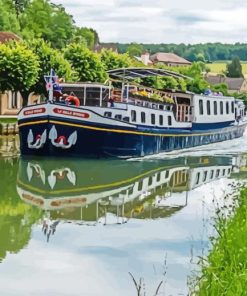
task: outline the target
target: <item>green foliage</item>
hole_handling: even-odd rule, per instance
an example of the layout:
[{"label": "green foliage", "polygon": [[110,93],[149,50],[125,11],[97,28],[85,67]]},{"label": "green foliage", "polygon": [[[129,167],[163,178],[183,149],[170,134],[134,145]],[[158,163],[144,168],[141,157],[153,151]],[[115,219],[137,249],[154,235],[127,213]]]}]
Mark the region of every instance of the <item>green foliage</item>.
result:
[{"label": "green foliage", "polygon": [[91,30],[93,29],[85,28],[76,28],[74,36],[73,42],[77,43],[81,43],[85,45],[86,44],[89,49],[93,49],[96,43],[96,38],[95,31]]},{"label": "green foliage", "polygon": [[131,66],[131,60],[128,55],[129,54],[117,54],[117,53],[107,49],[103,49],[100,54],[100,59],[104,66],[106,71],[112,69],[123,68]]},{"label": "green foliage", "polygon": [[242,68],[239,57],[237,56],[236,56],[232,59],[231,63],[227,64],[226,76],[227,75],[229,77],[237,78],[239,77],[243,77]]},{"label": "green foliage", "polygon": [[198,283],[199,291],[193,294],[202,296],[221,295],[233,295],[235,296],[246,295],[247,279],[247,239],[246,235],[247,229],[247,188],[241,191],[240,197],[236,196],[230,205],[224,205],[223,208],[218,210],[215,224],[215,228],[220,237],[212,239],[213,247],[207,259],[207,264],[203,265],[202,274]]},{"label": "green foliage", "polygon": [[38,76],[39,63],[38,59],[32,51],[28,49],[26,45],[22,43],[17,43],[13,42],[8,44],[0,44],[0,90],[3,91],[8,90],[12,90],[21,91],[28,90],[37,82]]},{"label": "green foliage", "polygon": [[[11,164],[3,160],[5,159],[0,159],[0,188],[4,188],[0,193],[0,235],[1,239],[0,250],[0,262],[6,257],[7,253],[17,253],[27,245],[31,237],[32,225],[39,220],[43,216],[42,211],[31,206],[23,203],[17,193],[14,185],[16,182],[17,176],[17,172],[18,164],[17,159],[13,158]],[[0,138],[0,145],[2,144]]]},{"label": "green foliage", "polygon": [[54,69],[59,78],[63,78],[66,80],[75,80],[76,76],[71,67],[70,63],[66,60],[61,52],[55,49],[52,49],[50,45],[44,41],[40,39],[41,40],[34,40],[29,42],[29,46],[33,51],[38,58],[40,66],[38,73],[38,80],[36,84],[32,86],[31,91],[40,94],[46,94],[46,90],[45,86],[44,75],[49,75],[51,68]]},{"label": "green foliage", "polygon": [[[148,51],[152,54],[159,52],[172,52],[178,55],[183,57],[188,60],[193,62],[198,60],[198,56],[203,55],[207,62],[213,61],[226,60],[231,60],[233,56],[237,55],[241,60],[246,61],[247,59],[247,55],[246,44],[242,43],[228,44],[216,43],[194,44],[190,44],[186,45],[183,43],[179,44],[138,44],[143,47],[143,51]],[[127,52],[127,48],[131,45],[129,44],[121,44],[117,44],[119,52],[123,53]]]},{"label": "green foliage", "polygon": [[20,22],[22,33],[25,39],[36,38],[42,38],[47,41],[51,43],[53,47],[62,48],[69,42],[73,35],[74,31],[74,22],[72,17],[67,13],[62,5],[51,4],[46,0],[33,0],[26,8],[22,14],[20,18]]},{"label": "green foliage", "polygon": [[107,76],[106,72],[105,72],[103,64],[102,64],[98,55],[92,52],[84,46],[80,44],[72,43],[65,48],[64,52],[64,56],[71,64],[73,68],[76,72],[80,81],[103,82],[106,80]]},{"label": "green foliage", "polygon": [[238,99],[243,100],[244,103],[247,109],[247,92],[243,93],[240,93],[242,94],[236,93],[234,93],[233,96]]},{"label": "green foliage", "polygon": [[131,43],[127,48],[126,52],[132,57],[137,56],[141,56],[141,55],[143,51],[143,46],[141,44],[135,43]]},{"label": "green foliage", "polygon": [[173,77],[167,76],[169,77],[164,77],[163,80],[165,85],[165,89],[170,89],[174,90],[178,88],[178,84],[179,85],[177,80]]},{"label": "green foliage", "polygon": [[211,87],[212,91],[215,92],[220,92],[224,95],[227,96],[228,94],[228,85],[224,83],[218,83],[220,84],[216,84]]},{"label": "green foliage", "polygon": [[15,33],[19,33],[20,32],[20,28],[19,24],[14,7],[12,5],[9,1],[1,0],[0,1],[0,31],[10,31]]}]

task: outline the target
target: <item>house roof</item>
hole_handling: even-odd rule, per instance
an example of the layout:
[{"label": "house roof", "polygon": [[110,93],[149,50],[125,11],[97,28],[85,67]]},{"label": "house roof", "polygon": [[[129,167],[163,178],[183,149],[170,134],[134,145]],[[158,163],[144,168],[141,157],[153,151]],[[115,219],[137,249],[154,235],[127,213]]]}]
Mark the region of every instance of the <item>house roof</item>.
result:
[{"label": "house roof", "polygon": [[181,78],[192,79],[188,77],[183,75],[176,72],[166,70],[162,69],[152,68],[121,68],[119,69],[115,69],[107,71],[109,75],[111,78],[124,79],[129,79],[142,78],[154,76],[171,76],[177,78]]},{"label": "house roof", "polygon": [[0,43],[5,43],[9,41],[14,40],[18,41],[22,39],[21,38],[15,34],[11,32],[0,32]]},{"label": "house roof", "polygon": [[154,62],[174,63],[179,64],[185,64],[189,65],[192,63],[187,60],[173,53],[169,53],[159,52],[151,56],[150,59]]},{"label": "house roof", "polygon": [[118,50],[118,48],[116,44],[112,43],[104,43],[100,44],[96,44],[94,47],[94,51],[99,52],[103,49],[107,49],[117,52]]},{"label": "house roof", "polygon": [[228,85],[228,89],[231,90],[240,90],[245,80],[245,79],[241,77],[242,78],[237,78],[223,77],[218,75],[216,76],[211,76],[207,75],[206,77],[205,75],[205,80],[209,83],[213,85],[215,84],[224,83]]}]

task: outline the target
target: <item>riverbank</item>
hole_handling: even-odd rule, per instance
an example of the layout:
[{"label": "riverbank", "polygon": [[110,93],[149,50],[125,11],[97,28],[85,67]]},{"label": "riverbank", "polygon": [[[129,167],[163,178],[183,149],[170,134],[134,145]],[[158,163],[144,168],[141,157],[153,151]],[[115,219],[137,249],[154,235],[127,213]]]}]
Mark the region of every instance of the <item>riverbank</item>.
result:
[{"label": "riverbank", "polygon": [[212,248],[206,260],[202,261],[203,265],[202,271],[197,283],[196,288],[192,295],[206,296],[221,295],[231,295],[238,296],[247,294],[247,235],[247,188],[245,188],[233,199],[232,203],[218,210],[215,222],[215,229],[219,237],[212,239]]},{"label": "riverbank", "polygon": [[17,122],[17,118],[15,117],[0,117],[0,136],[4,135],[8,136],[9,135],[14,135],[18,134],[19,131]]}]

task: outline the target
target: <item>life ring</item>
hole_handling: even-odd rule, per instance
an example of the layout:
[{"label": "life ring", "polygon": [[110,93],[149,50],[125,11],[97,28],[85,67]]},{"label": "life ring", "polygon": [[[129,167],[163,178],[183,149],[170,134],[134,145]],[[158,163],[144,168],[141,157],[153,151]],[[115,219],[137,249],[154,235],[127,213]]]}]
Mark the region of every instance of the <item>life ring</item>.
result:
[{"label": "life ring", "polygon": [[72,102],[75,106],[79,107],[80,105],[80,101],[78,97],[74,96],[68,96],[65,100],[65,102]]}]

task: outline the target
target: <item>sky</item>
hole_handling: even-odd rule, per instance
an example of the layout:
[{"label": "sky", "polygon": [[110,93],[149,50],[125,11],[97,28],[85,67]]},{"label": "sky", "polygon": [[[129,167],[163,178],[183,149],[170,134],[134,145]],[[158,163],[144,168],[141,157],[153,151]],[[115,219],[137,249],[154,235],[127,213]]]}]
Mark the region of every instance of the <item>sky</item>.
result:
[{"label": "sky", "polygon": [[192,43],[219,42],[229,43],[242,42],[247,42],[247,1],[243,0],[209,0],[205,1],[193,0],[174,0],[170,1],[166,0],[63,0],[52,0],[53,3],[61,4],[65,7],[67,12],[73,15],[76,25],[84,27],[90,27],[96,30],[99,34],[100,42],[118,42],[127,43],[131,42],[146,43]]}]

